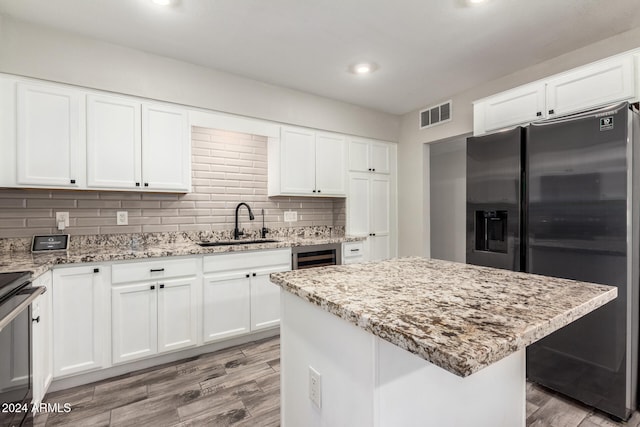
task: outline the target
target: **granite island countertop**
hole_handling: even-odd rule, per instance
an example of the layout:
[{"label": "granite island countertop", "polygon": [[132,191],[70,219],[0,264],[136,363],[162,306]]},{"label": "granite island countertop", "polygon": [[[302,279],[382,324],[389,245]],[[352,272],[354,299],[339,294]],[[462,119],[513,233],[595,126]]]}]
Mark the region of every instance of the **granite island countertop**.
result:
[{"label": "granite island countertop", "polygon": [[0,272],[31,271],[34,278],[44,273],[56,265],[131,260],[162,257],[214,254],[307,246],[364,240],[363,237],[340,236],[334,237],[275,237],[273,242],[223,246],[202,247],[198,245],[197,241],[174,239],[157,239],[131,244],[129,237],[123,237],[121,242],[114,238],[107,240],[101,240],[99,235],[85,244],[73,247],[64,252],[38,253],[34,254],[26,250],[0,252]]},{"label": "granite island countertop", "polygon": [[616,298],[618,289],[613,287],[418,257],[409,257],[383,261],[300,270],[271,274],[271,281],[291,293],[371,333],[461,377],[468,376],[533,343]]}]

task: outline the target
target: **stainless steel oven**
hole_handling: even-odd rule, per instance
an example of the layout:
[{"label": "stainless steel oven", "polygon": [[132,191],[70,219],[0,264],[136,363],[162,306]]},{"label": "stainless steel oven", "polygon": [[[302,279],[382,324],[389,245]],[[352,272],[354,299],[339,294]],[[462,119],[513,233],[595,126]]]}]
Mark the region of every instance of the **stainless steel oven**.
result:
[{"label": "stainless steel oven", "polygon": [[292,269],[302,269],[341,264],[342,253],[341,249],[342,245],[339,243],[334,244],[329,244],[306,246],[297,246],[292,247]]},{"label": "stainless steel oven", "polygon": [[41,287],[32,287],[30,280],[31,274],[26,272],[0,274],[0,427],[11,426],[22,426],[30,423],[32,419],[31,405],[32,395],[31,333],[32,327],[31,304],[45,289]]}]

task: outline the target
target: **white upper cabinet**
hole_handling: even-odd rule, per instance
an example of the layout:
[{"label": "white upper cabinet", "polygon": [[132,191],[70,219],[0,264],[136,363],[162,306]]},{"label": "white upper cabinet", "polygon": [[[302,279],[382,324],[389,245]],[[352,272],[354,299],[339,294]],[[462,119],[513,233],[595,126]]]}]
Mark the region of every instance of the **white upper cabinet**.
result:
[{"label": "white upper cabinet", "polygon": [[477,119],[484,122],[484,129],[488,131],[500,129],[515,124],[531,122],[546,117],[545,102],[545,85],[542,83],[533,83],[535,84],[526,85],[499,95],[490,98],[483,104],[483,108],[473,114],[483,115]]},{"label": "white upper cabinet", "polygon": [[83,98],[80,91],[65,87],[17,83],[17,146],[16,153],[18,186],[39,186],[79,188],[84,184],[83,171],[80,165],[80,148],[84,145],[83,132],[84,127]]},{"label": "white upper cabinet", "polygon": [[133,189],[141,187],[141,107],[139,102],[124,98],[89,95],[87,99],[87,169],[88,187],[107,188],[123,188]]},{"label": "white upper cabinet", "polygon": [[315,157],[315,150],[316,144],[314,132],[305,129],[283,128],[281,135],[281,192],[291,194],[302,194],[309,195],[313,193],[315,189],[315,170],[316,164]]},{"label": "white upper cabinet", "polygon": [[300,128],[282,127],[280,140],[269,140],[269,196],[284,195],[342,197],[346,196],[346,149],[345,140],[342,135],[319,132]]},{"label": "white upper cabinet", "polygon": [[169,104],[149,103],[139,98],[111,95],[97,91],[15,77],[0,76],[0,149],[3,155],[0,161],[0,187],[21,187],[123,190],[157,192],[191,192],[191,150],[189,121],[187,111]]},{"label": "white upper cabinet", "polygon": [[346,167],[345,140],[343,136],[334,134],[317,133],[316,138],[315,155],[316,161],[315,172],[316,170],[315,187],[317,193],[326,196],[345,196]]},{"label": "white upper cabinet", "polygon": [[547,81],[547,111],[549,116],[565,114],[582,110],[589,107],[593,107],[610,103],[632,99],[635,95],[634,66],[634,61],[632,56],[597,62],[551,79]]},{"label": "white upper cabinet", "polygon": [[349,170],[356,172],[371,172],[388,174],[390,170],[390,163],[389,144],[381,142],[372,141],[363,139],[351,139],[348,144],[349,162]]},{"label": "white upper cabinet", "polygon": [[474,102],[474,136],[488,132],[518,125],[525,125],[534,121],[573,113],[617,102],[639,100],[634,55],[626,54],[590,64],[529,84],[518,87],[484,99]]},{"label": "white upper cabinet", "polygon": [[142,104],[142,169],[143,185],[145,189],[184,192],[190,191],[191,162],[188,119],[186,111],[172,108],[167,106]]}]

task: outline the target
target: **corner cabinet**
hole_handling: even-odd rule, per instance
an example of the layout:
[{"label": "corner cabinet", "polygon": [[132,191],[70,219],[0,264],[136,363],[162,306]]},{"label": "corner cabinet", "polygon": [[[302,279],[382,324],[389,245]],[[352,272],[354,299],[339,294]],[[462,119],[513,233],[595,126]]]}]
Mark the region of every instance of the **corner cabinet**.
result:
[{"label": "corner cabinet", "polygon": [[287,195],[298,196],[333,197],[344,197],[346,193],[346,142],[343,135],[320,132],[302,128],[282,127],[280,138],[276,140],[270,140],[268,149],[269,189],[269,196]]},{"label": "corner cabinet", "polygon": [[98,265],[59,268],[53,271],[52,297],[53,317],[53,359],[54,377],[58,377],[100,369],[108,366],[109,333],[108,322],[109,317],[108,268]]},{"label": "corner cabinet", "polygon": [[203,266],[204,275],[203,296],[203,339],[205,343],[217,341],[255,331],[279,326],[280,308],[279,287],[270,282],[269,273],[291,270],[291,251],[287,249],[277,249],[233,254],[209,255],[204,257]]},{"label": "corner cabinet", "polygon": [[512,89],[478,101],[474,102],[474,135],[480,135],[484,133],[519,125],[524,125],[534,121],[573,113],[617,102],[638,100],[640,88],[637,87],[636,67],[634,55],[626,54],[593,63],[535,82]]}]

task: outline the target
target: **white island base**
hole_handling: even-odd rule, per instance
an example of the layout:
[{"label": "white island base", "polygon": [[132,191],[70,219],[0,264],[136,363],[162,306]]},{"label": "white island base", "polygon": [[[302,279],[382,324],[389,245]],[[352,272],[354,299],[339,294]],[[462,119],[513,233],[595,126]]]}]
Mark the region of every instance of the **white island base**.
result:
[{"label": "white island base", "polygon": [[[281,412],[282,427],[358,427],[467,427],[512,427],[525,426],[526,409],[525,349],[521,350],[465,378],[460,377],[377,337],[370,333],[288,292],[281,290]],[[309,377],[310,366],[321,374],[321,408],[316,407],[310,398]]]}]

